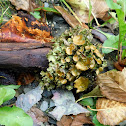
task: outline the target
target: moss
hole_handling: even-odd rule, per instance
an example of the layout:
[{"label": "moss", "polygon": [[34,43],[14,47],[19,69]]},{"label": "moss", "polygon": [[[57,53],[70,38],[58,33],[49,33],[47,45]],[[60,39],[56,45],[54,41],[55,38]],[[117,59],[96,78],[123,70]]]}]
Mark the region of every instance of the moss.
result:
[{"label": "moss", "polygon": [[[49,67],[46,72],[41,72],[42,78],[42,82],[41,82],[48,90],[59,87],[65,88],[69,90],[72,90],[73,88],[77,88],[77,92],[79,92],[83,91],[88,88],[88,84],[90,84],[94,83],[94,82],[96,75],[97,74],[101,71],[101,67],[103,69],[105,62],[103,58],[103,56],[98,49],[98,48],[91,43],[92,37],[90,30],[86,29],[74,28],[76,29],[71,29],[64,32],[60,37],[56,38],[53,39],[54,43],[53,48],[48,54],[47,57],[49,61]],[[78,81],[77,81],[80,77],[86,79],[82,79],[81,83],[77,85]],[[84,82],[84,81],[88,81],[89,82]],[[85,87],[86,88],[81,88],[81,87]],[[75,84],[76,81],[76,85]]]}]

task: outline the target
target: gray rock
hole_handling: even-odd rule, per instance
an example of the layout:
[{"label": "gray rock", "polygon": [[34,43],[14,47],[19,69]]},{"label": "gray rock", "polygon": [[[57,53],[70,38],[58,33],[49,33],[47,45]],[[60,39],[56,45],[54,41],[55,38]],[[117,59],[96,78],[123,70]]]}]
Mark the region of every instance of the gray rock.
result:
[{"label": "gray rock", "polygon": [[24,92],[25,94],[31,90],[30,88],[24,88]]},{"label": "gray rock", "polygon": [[39,86],[34,89],[30,91],[25,94],[18,95],[20,96],[18,97],[16,102],[16,106],[22,108],[26,113],[29,109],[30,110],[31,107],[39,101],[40,101],[40,100],[42,97],[42,95],[41,95],[43,91],[43,89],[42,91],[40,86]]},{"label": "gray rock", "polygon": [[50,100],[49,107],[50,108],[55,106],[55,104],[53,100]]},{"label": "gray rock", "polygon": [[42,93],[43,97],[48,98],[53,96],[52,92],[50,91],[44,90],[43,95]]},{"label": "gray rock", "polygon": [[48,101],[44,100],[46,101],[42,101],[40,108],[42,111],[46,111],[48,108]]}]

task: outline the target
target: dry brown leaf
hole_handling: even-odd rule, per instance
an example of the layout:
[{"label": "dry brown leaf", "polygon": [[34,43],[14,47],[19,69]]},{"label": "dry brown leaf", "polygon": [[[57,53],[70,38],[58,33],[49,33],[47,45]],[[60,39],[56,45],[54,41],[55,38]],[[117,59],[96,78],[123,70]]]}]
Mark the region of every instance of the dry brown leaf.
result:
[{"label": "dry brown leaf", "polygon": [[37,124],[41,124],[41,122],[47,122],[48,121],[48,117],[44,115],[44,113],[39,109],[35,107],[33,107],[26,113],[31,116],[34,122],[34,124],[39,125]]},{"label": "dry brown leaf", "polygon": [[21,9],[27,11],[32,11],[33,9],[33,2],[32,4],[31,0],[9,0],[15,7],[16,5],[16,9],[19,10]]},{"label": "dry brown leaf", "polygon": [[[81,22],[86,23],[88,23],[89,17],[89,12],[90,8],[89,4],[89,0],[66,0],[66,2],[67,2],[73,7],[73,11],[74,10],[76,15],[77,15]],[[107,5],[105,0],[90,0],[91,2],[92,9],[91,11],[90,22],[94,17],[96,18],[100,18],[102,19],[105,15],[109,9],[108,5]]]},{"label": "dry brown leaf", "polygon": [[103,95],[110,99],[121,102],[126,102],[126,68],[124,68],[122,72],[120,71],[111,71],[101,74],[99,74],[97,79],[97,83],[100,87],[100,88],[102,95]]},{"label": "dry brown leaf", "polygon": [[87,114],[82,113],[80,114],[79,114],[75,116],[74,117],[73,121],[71,125],[72,126],[83,126],[83,124],[94,124],[92,123],[90,118],[85,115]]},{"label": "dry brown leaf", "polygon": [[61,120],[57,122],[57,126],[83,126],[83,124],[94,124],[90,121],[92,120],[88,117],[86,117],[86,114],[82,113],[74,116],[66,116],[64,115],[61,119]]},{"label": "dry brown leaf", "polygon": [[106,125],[117,125],[124,120],[126,120],[126,103],[122,103],[115,101],[104,98],[99,98],[97,101],[96,105],[96,109],[102,109],[98,111],[97,114],[97,118],[100,123]]},{"label": "dry brown leaf", "polygon": [[61,120],[57,122],[57,126],[71,126],[72,120],[73,119],[69,116],[64,115],[61,119]]},{"label": "dry brown leaf", "polygon": [[[80,26],[80,24],[76,18],[70,14],[70,13],[60,6],[54,6],[55,9],[59,12],[60,12],[63,17],[70,26],[74,28],[77,26]],[[81,27],[86,28],[88,29],[88,26],[87,25],[83,23],[82,25],[84,25]]]}]

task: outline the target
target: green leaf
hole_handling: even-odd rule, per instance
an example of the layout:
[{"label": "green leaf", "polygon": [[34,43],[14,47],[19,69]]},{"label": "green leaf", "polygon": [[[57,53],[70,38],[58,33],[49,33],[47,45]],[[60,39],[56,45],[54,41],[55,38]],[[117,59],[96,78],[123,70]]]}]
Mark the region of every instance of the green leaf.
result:
[{"label": "green leaf", "polygon": [[29,13],[32,15],[37,19],[40,19],[41,18],[40,13],[39,11],[35,11],[34,13],[32,12]]},{"label": "green leaf", "polygon": [[[125,16],[123,11],[122,10],[118,10],[118,8],[116,11],[119,23],[119,37],[120,35],[119,39],[120,37],[120,42],[123,42],[125,40],[126,34],[126,24],[124,20],[124,18]],[[125,42],[126,44],[126,41]]]},{"label": "green leaf", "polygon": [[122,55],[122,59],[124,59],[126,56],[126,49],[123,49]]},{"label": "green leaf", "polygon": [[113,0],[106,0],[106,2],[109,7],[109,8],[114,9],[121,9],[121,6],[116,3],[113,2]]},{"label": "green leaf", "polygon": [[[111,52],[115,50],[113,49],[108,49],[110,48],[114,48],[118,49],[118,48],[119,35],[117,36],[113,36],[115,35],[112,36],[106,40],[105,41],[103,45],[102,52],[102,53],[106,53],[106,54]],[[110,47],[108,48],[103,48],[105,47]]]},{"label": "green leaf", "polygon": [[17,89],[21,86],[19,85],[6,85],[8,86],[4,85],[0,85],[0,88],[6,88]]},{"label": "green leaf", "polygon": [[81,105],[86,106],[93,106],[94,105],[93,98],[86,98],[81,101],[80,102]]},{"label": "green leaf", "polygon": [[0,88],[0,105],[3,104],[3,100],[5,95],[6,95],[6,89],[2,88]]},{"label": "green leaf", "polygon": [[117,2],[120,6],[121,5],[123,11],[126,15],[126,7],[125,9],[126,5],[126,0],[117,0]]},{"label": "green leaf", "polygon": [[28,115],[21,109],[15,106],[14,105],[11,109],[11,107],[5,107],[7,106],[0,108],[0,123],[1,125],[10,126],[33,126],[33,122],[31,117]]},{"label": "green leaf", "polygon": [[17,85],[10,85],[6,86],[4,85],[0,85],[0,105],[4,103],[3,102],[7,101],[11,99],[15,96],[15,92],[16,93],[14,89],[17,89],[21,86]]},{"label": "green leaf", "polygon": [[42,10],[47,12],[51,12],[55,13],[60,14],[56,9],[48,7],[40,7],[33,10],[38,11]]}]

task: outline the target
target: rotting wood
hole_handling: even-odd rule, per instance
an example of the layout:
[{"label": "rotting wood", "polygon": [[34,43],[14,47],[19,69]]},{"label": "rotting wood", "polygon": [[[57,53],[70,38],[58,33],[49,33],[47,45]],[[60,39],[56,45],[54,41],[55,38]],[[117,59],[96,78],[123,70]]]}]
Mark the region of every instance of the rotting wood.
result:
[{"label": "rotting wood", "polygon": [[10,51],[21,50],[25,50],[34,49],[47,47],[51,48],[52,43],[43,43],[45,44],[39,43],[0,43],[0,51]]},{"label": "rotting wood", "polygon": [[7,68],[8,66],[8,68],[11,67],[9,68],[16,67],[23,67],[27,68],[34,67],[40,68],[42,69],[47,67],[48,65],[48,61],[46,57],[46,56],[50,49],[49,47],[44,47],[46,48],[41,48],[31,49],[27,50],[27,49],[20,50],[8,51],[0,51],[0,68],[4,68],[3,67]]},{"label": "rotting wood", "polygon": [[42,23],[38,21],[31,15],[21,12],[17,14],[19,15],[13,15],[11,19],[3,25],[1,26],[0,33],[0,68],[13,67],[20,67],[29,68],[33,67],[42,68],[46,68],[48,65],[48,61],[46,57],[46,55],[49,51],[51,48],[51,41],[53,37],[51,34],[51,29],[46,23]]}]

